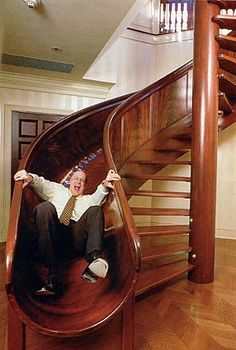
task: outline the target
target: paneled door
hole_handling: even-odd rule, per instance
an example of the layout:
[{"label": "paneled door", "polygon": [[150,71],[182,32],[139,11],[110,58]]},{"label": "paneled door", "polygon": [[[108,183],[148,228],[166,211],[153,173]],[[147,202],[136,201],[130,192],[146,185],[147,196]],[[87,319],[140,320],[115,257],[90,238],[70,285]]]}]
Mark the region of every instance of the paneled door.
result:
[{"label": "paneled door", "polygon": [[13,180],[13,176],[17,170],[21,159],[24,153],[30,144],[39,134],[50,126],[64,117],[63,115],[42,114],[26,112],[21,112],[13,111],[12,114],[12,155],[11,160],[12,178]]}]

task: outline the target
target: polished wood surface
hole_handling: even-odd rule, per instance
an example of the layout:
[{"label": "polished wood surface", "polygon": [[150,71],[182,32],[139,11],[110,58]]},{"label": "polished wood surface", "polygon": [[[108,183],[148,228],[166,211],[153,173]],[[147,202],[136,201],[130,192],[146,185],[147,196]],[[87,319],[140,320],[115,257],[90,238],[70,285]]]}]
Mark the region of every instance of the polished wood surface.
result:
[{"label": "polished wood surface", "polygon": [[[148,180],[159,181],[173,181],[190,182],[192,177],[182,176],[166,176],[158,175],[158,172],[168,165],[179,167],[191,166],[191,160],[178,160],[177,158],[189,151],[191,147],[191,137],[180,139],[173,137],[182,133],[185,128],[189,129],[191,122],[190,114],[191,106],[191,90],[192,64],[188,63],[171,74],[134,95],[116,109],[109,118],[106,124],[104,132],[104,148],[106,159],[110,167],[117,170],[122,177],[122,189],[119,184],[115,184],[121,207],[127,206],[123,211],[125,220],[130,227],[134,250],[137,258],[138,281],[136,291],[139,295],[165,282],[175,278],[192,269],[186,258],[191,249],[187,242],[185,245],[174,242],[168,244],[168,235],[182,235],[190,231],[188,227],[183,230],[175,225],[170,229],[165,231],[166,241],[160,246],[151,241],[149,247],[140,238],[148,235],[139,235],[143,227],[135,226],[136,216],[154,216],[189,217],[189,210],[180,208],[160,208],[128,205],[127,199],[132,196],[167,197],[175,197],[175,193],[169,193],[150,191],[140,191],[140,186]],[[162,230],[155,226],[155,229],[149,228],[149,237],[158,238],[161,234],[164,238]],[[189,195],[178,192],[175,198],[189,198]],[[174,257],[178,255],[178,262]]]},{"label": "polished wood surface", "polygon": [[[236,118],[235,109],[235,52],[235,33],[231,31],[229,36],[218,36],[218,24],[221,28],[234,29],[236,24],[236,19],[234,16],[224,15],[219,15],[220,8],[231,9],[236,9],[236,1],[213,0],[209,0],[210,6],[206,1],[196,2],[195,16],[196,20],[195,28],[194,67],[193,114],[192,136],[193,140],[192,158],[193,162],[192,172],[191,215],[192,222],[191,226],[192,230],[190,244],[193,248],[193,254],[196,254],[197,259],[192,259],[190,254],[190,260],[196,267],[190,272],[190,278],[197,282],[209,281],[213,280],[214,260],[215,205],[216,191],[216,168],[217,129],[222,130],[235,122]],[[219,108],[217,105],[217,96],[218,91],[217,74],[219,77]],[[204,211],[199,210],[199,200]],[[219,118],[217,121],[217,110],[220,109]],[[216,57],[218,57],[220,71],[219,72]],[[207,75],[208,77],[207,82],[203,77]],[[211,174],[210,180],[208,175]]]},{"label": "polished wood surface", "polygon": [[[221,29],[225,29],[236,30],[236,25],[235,18],[234,16],[224,15],[218,15],[213,17],[213,21],[219,25]],[[233,1],[232,2],[233,4]]]},{"label": "polished wood surface", "polygon": [[[110,344],[111,348],[120,349],[120,343],[126,349],[126,342],[131,345],[133,337],[132,330],[133,319],[128,321],[132,323],[127,328],[127,323],[122,322],[122,313],[128,304],[130,311],[133,304],[136,275],[135,268],[135,259],[129,244],[129,239],[120,224],[121,220],[115,194],[111,194],[104,208],[106,220],[107,231],[103,253],[110,263],[108,278],[99,280],[96,284],[90,284],[81,279],[81,274],[87,265],[84,259],[65,261],[63,275],[65,293],[58,299],[53,299],[46,302],[35,297],[33,291],[37,287],[38,279],[47,277],[47,270],[37,266],[32,260],[29,253],[32,249],[32,210],[39,201],[38,197],[27,187],[22,192],[22,183],[16,183],[12,201],[11,216],[6,251],[6,288],[8,293],[9,309],[9,350],[14,349],[12,341],[14,334],[18,334],[18,344],[21,340],[24,350],[47,348],[54,349],[61,348],[65,349],[82,348],[85,341],[94,347],[105,350],[106,344]],[[102,146],[102,133],[106,119],[113,109],[124,100],[127,96],[105,102],[74,114],[58,122],[37,138],[26,151],[20,164],[20,168],[24,168],[28,171],[42,175],[49,180],[62,181],[71,169],[76,166],[81,167],[86,171],[88,178],[86,191],[91,193],[104,178],[108,169],[104,161]],[[110,326],[116,328],[115,337],[109,331]],[[93,331],[94,337],[85,335]],[[62,338],[68,339],[59,346]],[[129,331],[123,331],[124,324]],[[50,340],[44,335],[51,336]]]},{"label": "polished wood surface", "polygon": [[185,209],[165,208],[154,208],[136,207],[131,207],[131,211],[133,215],[159,215],[164,216],[162,215],[179,216],[188,216],[189,214],[189,210]]},{"label": "polished wood surface", "polygon": [[[232,350],[236,349],[235,294],[236,266],[235,254],[236,246],[236,240],[216,239],[216,264],[215,281],[210,284],[195,284],[185,278],[178,280],[165,288],[160,288],[135,303],[135,350],[194,350],[198,349],[205,350]],[[0,312],[0,350],[7,350],[6,338],[7,300],[4,289],[4,279],[3,256],[0,252],[0,291],[1,295]],[[84,350],[95,350],[84,343]],[[115,324],[110,331],[116,332]],[[0,247],[5,247],[0,243]],[[61,341],[60,346],[64,345]]]},{"label": "polished wood surface", "polygon": [[209,3],[216,4],[218,6],[222,9],[227,9],[225,10],[232,9],[236,9],[236,1],[234,0],[208,0]]},{"label": "polished wood surface", "polygon": [[[190,271],[190,277],[196,282],[211,282],[213,278],[214,258],[214,224],[216,169],[216,144],[218,121],[218,82],[217,78],[218,68],[216,57],[218,44],[215,40],[217,24],[210,24],[211,20],[219,11],[218,7],[204,0],[197,3],[196,29],[199,35],[196,40],[194,82],[193,123],[191,119],[192,101],[192,63],[187,64],[143,90],[126,98],[101,104],[70,116],[45,132],[27,151],[20,166],[56,181],[62,180],[71,168],[81,163],[86,164],[89,180],[87,189],[90,193],[104,177],[109,168],[117,170],[122,176],[122,182],[118,182],[104,209],[106,215],[107,241],[104,253],[112,263],[108,278],[91,287],[78,278],[86,265],[80,258],[65,265],[65,278],[66,292],[60,300],[43,303],[33,297],[30,289],[36,270],[31,274],[25,253],[30,247],[29,239],[32,228],[32,207],[38,203],[38,198],[27,188],[23,192],[20,183],[15,186],[7,247],[7,265],[6,282],[9,304],[9,345],[13,348],[11,340],[15,330],[23,350],[38,350],[42,347],[50,349],[81,349],[85,347],[105,350],[107,346],[114,349],[133,349],[133,329],[134,297],[143,295],[161,285],[175,280]],[[135,226],[135,216],[158,216],[189,217],[189,204],[174,208],[170,207],[129,206],[128,199],[138,193],[139,189],[147,180],[162,181],[191,182],[191,176],[162,176],[157,173],[167,165],[178,167],[193,166],[191,211],[193,219],[192,226],[174,224],[165,229],[161,227]],[[173,193],[147,191],[143,197],[168,196],[173,199]],[[193,160],[177,160],[193,148]],[[178,191],[176,197],[189,201],[189,197]],[[199,29],[205,26],[209,29],[205,37]],[[211,49],[208,56],[204,49],[207,43]],[[229,119],[232,123],[233,112],[229,112]],[[194,254],[188,263],[189,252]],[[39,276],[45,272],[39,269]],[[233,101],[228,101],[233,108]]]},{"label": "polished wood surface", "polygon": [[[227,55],[222,54],[218,56],[219,64],[220,68],[234,75],[236,75],[236,59],[232,57]],[[235,22],[236,24],[236,19]]]},{"label": "polished wood surface", "polygon": [[221,48],[235,52],[236,50],[236,37],[228,35],[219,35],[216,39],[220,45],[221,47]]},{"label": "polished wood surface", "polygon": [[146,236],[152,236],[157,234],[160,235],[173,235],[185,233],[189,233],[191,231],[188,225],[177,225],[175,226],[171,225],[167,225],[163,226],[159,225],[160,226],[144,226],[138,227],[139,234],[142,238],[142,236],[148,237]]},{"label": "polished wood surface", "polygon": [[220,91],[221,91],[225,92],[229,99],[235,100],[236,98],[236,83],[234,79],[228,74],[224,72],[225,73],[220,74],[219,79],[219,85]]},{"label": "polished wood surface", "polygon": [[194,75],[192,125],[192,175],[191,198],[191,226],[192,232],[190,236],[190,244],[193,248],[192,255],[190,253],[190,262],[194,264],[194,268],[190,273],[190,277],[193,281],[205,283],[210,282],[214,279],[214,246],[215,224],[216,200],[216,179],[217,165],[218,101],[218,64],[216,59],[218,52],[218,45],[214,39],[218,32],[218,26],[211,22],[212,17],[219,12],[219,8],[214,4],[209,5],[206,0],[195,2],[195,29],[194,52]]},{"label": "polished wood surface", "polygon": [[233,107],[225,93],[221,92],[219,94],[219,110],[222,111],[224,116],[225,116],[233,112]]},{"label": "polished wood surface", "polygon": [[236,271],[236,262],[235,257],[236,241],[232,240],[216,239],[216,255],[215,282],[208,284],[196,284],[186,279],[179,280],[177,283],[170,285],[165,288],[157,289],[155,294],[147,296],[136,304],[135,325],[135,349],[140,350],[210,350],[232,350],[236,349],[235,289]]},{"label": "polished wood surface", "polygon": [[141,190],[137,191],[126,191],[126,195],[131,196],[129,195],[136,196],[143,196],[158,197],[175,198],[190,198],[190,193],[184,192],[172,192],[162,191],[164,192],[148,191]]}]

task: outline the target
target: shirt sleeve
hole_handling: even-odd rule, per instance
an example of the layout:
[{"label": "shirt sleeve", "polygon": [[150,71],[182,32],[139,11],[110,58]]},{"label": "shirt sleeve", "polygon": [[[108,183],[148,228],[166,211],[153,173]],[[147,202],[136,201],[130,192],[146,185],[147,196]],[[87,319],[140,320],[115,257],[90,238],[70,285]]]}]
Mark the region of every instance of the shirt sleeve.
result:
[{"label": "shirt sleeve", "polygon": [[109,191],[101,183],[97,188],[95,192],[93,194],[89,195],[89,199],[91,207],[93,205],[98,205],[100,206],[105,203],[107,195],[108,195]]},{"label": "shirt sleeve", "polygon": [[55,182],[51,182],[51,181],[45,179],[44,177],[36,175],[36,174],[29,173],[30,177],[31,175],[33,179],[30,183],[30,186],[36,194],[40,196],[41,198],[45,200],[49,200],[51,198],[61,185]]}]

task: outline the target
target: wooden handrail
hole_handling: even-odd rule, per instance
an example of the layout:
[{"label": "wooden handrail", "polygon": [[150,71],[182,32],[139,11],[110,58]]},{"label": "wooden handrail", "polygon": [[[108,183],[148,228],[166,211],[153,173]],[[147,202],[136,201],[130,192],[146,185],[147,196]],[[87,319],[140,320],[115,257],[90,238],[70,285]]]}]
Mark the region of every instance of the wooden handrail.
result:
[{"label": "wooden handrail", "polygon": [[[165,120],[165,116],[160,117],[158,127],[154,127],[150,118],[139,117],[148,112],[140,107],[140,112],[138,109],[141,104],[149,103],[149,107],[154,111],[157,107],[153,100],[156,93],[161,92],[165,95],[164,91],[172,86],[174,91],[176,82],[188,74],[192,67],[192,63],[190,62],[173,72],[139,92],[133,95],[116,108],[106,122],[104,130],[104,151],[108,167],[113,169],[119,172],[132,154],[141,146],[156,136],[158,132],[167,126],[167,122]],[[129,233],[132,249],[136,257],[136,269],[140,270],[141,261],[140,238],[123,189],[121,184],[115,184],[117,198],[124,220],[124,224]],[[125,130],[134,129],[135,132],[145,130],[145,132],[141,135],[139,141],[135,140],[136,135],[131,134],[125,135]],[[188,114],[187,107],[182,113],[181,117]],[[153,113],[149,108],[148,113]],[[187,105],[186,100],[183,104]],[[149,124],[146,123],[149,119]],[[186,98],[188,101],[187,93]]]},{"label": "wooden handrail", "polygon": [[17,229],[18,227],[20,214],[22,197],[22,184],[18,182],[15,186],[15,189],[13,195],[12,202],[12,206],[10,214],[9,226],[8,231],[8,237],[6,245],[6,254],[5,258],[6,264],[6,279],[5,277],[6,285],[6,289],[8,293],[12,293],[12,283],[13,263],[15,252],[17,237]]}]

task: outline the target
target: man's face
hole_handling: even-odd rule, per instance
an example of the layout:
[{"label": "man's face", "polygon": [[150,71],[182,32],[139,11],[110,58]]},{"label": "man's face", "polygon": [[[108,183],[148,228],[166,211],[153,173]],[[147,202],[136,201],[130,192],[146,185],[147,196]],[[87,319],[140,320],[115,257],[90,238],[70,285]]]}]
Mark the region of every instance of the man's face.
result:
[{"label": "man's face", "polygon": [[70,180],[69,185],[69,189],[74,196],[78,196],[83,194],[85,186],[86,180],[86,174],[82,171],[78,171],[74,172]]}]

